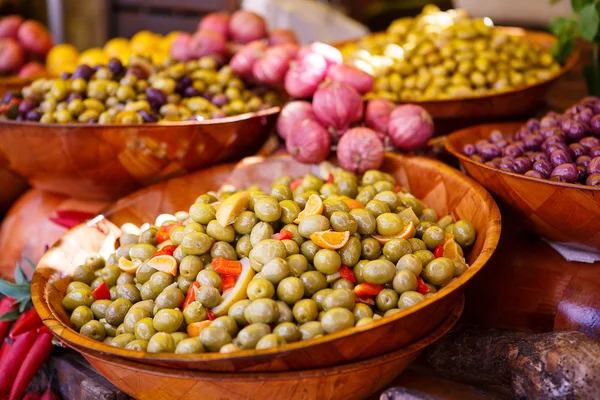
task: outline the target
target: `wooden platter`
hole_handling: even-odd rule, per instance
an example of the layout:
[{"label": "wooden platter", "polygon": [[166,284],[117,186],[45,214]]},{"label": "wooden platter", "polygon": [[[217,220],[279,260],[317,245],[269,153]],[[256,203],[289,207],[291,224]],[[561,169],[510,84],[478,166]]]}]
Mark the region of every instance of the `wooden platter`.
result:
[{"label": "wooden platter", "polygon": [[499,170],[474,161],[462,154],[462,149],[465,145],[489,136],[492,131],[498,130],[504,133],[514,133],[521,123],[501,123],[481,125],[458,131],[448,136],[445,145],[447,150],[458,159],[467,173],[520,215],[522,223],[543,237],[579,248],[595,251],[600,251],[600,188],[582,185],[550,181]]},{"label": "wooden platter", "polygon": [[308,369],[346,363],[376,356],[407,345],[425,336],[443,321],[460,297],[466,284],[484,265],[494,251],[499,237],[501,225],[500,214],[492,198],[483,188],[466,176],[438,161],[417,157],[409,157],[388,153],[381,169],[393,174],[399,182],[441,215],[451,213],[456,219],[465,218],[473,223],[478,233],[477,240],[466,256],[471,267],[455,281],[429,299],[416,306],[367,326],[347,330],[312,340],[289,344],[282,348],[257,351],[243,351],[233,354],[206,354],[199,356],[175,356],[171,354],[146,354],[112,347],[81,336],[69,327],[68,317],[61,304],[72,270],[90,253],[95,253],[103,246],[114,246],[115,238],[111,232],[118,232],[118,226],[127,221],[139,224],[152,219],[160,213],[186,209],[200,193],[218,188],[225,183],[245,187],[251,183],[267,189],[277,176],[287,174],[296,176],[315,171],[315,166],[300,164],[288,156],[247,158],[237,165],[221,165],[158,184],[126,197],[117,202],[104,213],[107,219],[99,219],[95,224],[79,226],[70,231],[43,256],[33,277],[32,294],[36,309],[48,327],[65,343],[81,351],[90,350],[107,354],[111,356],[161,366],[209,371],[279,371]]}]

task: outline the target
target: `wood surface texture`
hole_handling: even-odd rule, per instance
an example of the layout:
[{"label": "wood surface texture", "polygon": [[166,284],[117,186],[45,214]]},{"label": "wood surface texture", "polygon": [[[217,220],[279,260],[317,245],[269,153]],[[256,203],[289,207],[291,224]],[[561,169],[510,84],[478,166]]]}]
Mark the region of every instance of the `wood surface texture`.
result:
[{"label": "wood surface texture", "polygon": [[367,326],[351,329],[305,342],[292,343],[282,348],[257,351],[242,351],[232,355],[218,354],[205,354],[201,356],[175,356],[171,354],[146,354],[112,347],[81,336],[68,326],[68,317],[61,304],[72,270],[90,253],[95,253],[103,246],[114,249],[115,235],[119,232],[117,226],[127,221],[139,224],[152,219],[160,213],[187,209],[198,195],[210,189],[217,189],[224,183],[243,183],[243,187],[254,184],[267,188],[272,180],[283,173],[298,176],[314,170],[314,166],[299,164],[288,156],[247,158],[233,169],[234,165],[221,165],[160,183],[128,196],[117,202],[106,211],[106,218],[96,226],[81,225],[68,232],[40,261],[33,279],[32,294],[35,306],[42,318],[58,337],[74,348],[106,353],[112,356],[162,366],[210,371],[276,371],[299,370],[335,365],[373,357],[407,345],[425,336],[441,323],[461,296],[466,283],[482,268],[495,249],[500,233],[500,215],[497,207],[487,192],[465,175],[435,160],[388,154],[382,169],[395,175],[396,179],[441,215],[452,213],[455,218],[465,218],[473,223],[478,233],[477,241],[466,256],[471,266],[461,277],[431,298],[416,306]]},{"label": "wood surface texture", "polygon": [[464,145],[489,136],[492,131],[498,130],[506,134],[513,134],[520,125],[518,122],[481,125],[464,129],[449,135],[446,140],[446,149],[457,158],[468,174],[485,187],[500,200],[508,205],[520,215],[521,222],[543,237],[579,248],[600,251],[600,187],[550,181],[499,170],[474,161],[462,154]]},{"label": "wood surface texture", "polygon": [[143,186],[221,162],[236,160],[248,155],[256,153],[268,138],[280,109],[278,106],[263,111],[225,118],[218,121],[183,122],[131,125],[71,124],[43,124],[32,122],[0,121],[0,158],[8,160],[8,167],[28,180],[33,187],[79,199],[104,200],[114,200]]}]

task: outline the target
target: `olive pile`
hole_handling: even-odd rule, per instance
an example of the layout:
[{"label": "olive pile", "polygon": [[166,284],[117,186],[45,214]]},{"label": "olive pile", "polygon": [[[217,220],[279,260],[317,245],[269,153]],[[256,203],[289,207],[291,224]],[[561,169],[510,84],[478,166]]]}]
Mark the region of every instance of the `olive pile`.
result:
[{"label": "olive pile", "polygon": [[414,18],[403,18],[393,22],[385,34],[368,36],[355,43],[350,43],[341,49],[347,62],[371,73],[376,77],[373,92],[368,94],[367,98],[385,98],[393,101],[404,100],[424,100],[474,96],[504,91],[533,84],[551,77],[560,71],[560,66],[547,50],[525,40],[522,36],[512,35],[494,27],[489,19],[470,18],[463,10],[450,10],[442,13],[436,6],[427,5],[421,14]]},{"label": "olive pile", "polygon": [[279,103],[278,96],[262,87],[248,89],[243,81],[234,74],[228,65],[220,67],[212,57],[204,57],[197,60],[178,62],[167,60],[162,66],[153,66],[143,59],[134,60],[126,67],[116,58],[111,59],[106,66],[99,65],[93,68],[85,64],[78,66],[72,74],[65,73],[59,78],[47,78],[39,79],[23,89],[20,95],[7,94],[1,107],[2,113],[0,118],[63,124],[68,123],[133,124],[174,121],[214,119],[256,111]]},{"label": "olive pile", "polygon": [[244,349],[263,349],[333,333],[355,326],[362,326],[410,307],[430,297],[468,269],[461,249],[474,244],[476,233],[472,224],[465,220],[454,221],[450,215],[438,219],[436,212],[399,186],[390,174],[370,169],[360,178],[346,171],[334,171],[325,182],[313,174],[294,180],[288,176],[277,178],[268,194],[253,186],[243,191],[228,190],[200,195],[187,212],[159,216],[156,222],[138,227],[126,223],[117,251],[105,259],[94,255],[77,267],[62,303],[71,316],[71,325],[83,335],[122,348],[151,352],[174,352],[180,354],[208,352],[232,352]]}]

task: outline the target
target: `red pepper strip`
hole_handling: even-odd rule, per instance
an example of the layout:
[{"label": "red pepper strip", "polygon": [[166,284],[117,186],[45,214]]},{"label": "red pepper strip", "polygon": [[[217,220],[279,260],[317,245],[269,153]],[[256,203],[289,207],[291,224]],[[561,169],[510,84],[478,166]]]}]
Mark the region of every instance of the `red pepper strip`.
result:
[{"label": "red pepper strip", "polygon": [[11,347],[12,347],[13,341],[5,340],[0,348],[0,365],[1,365],[3,357],[9,352]]},{"label": "red pepper strip", "polygon": [[110,300],[111,298],[110,291],[108,287],[105,283],[106,282],[102,282],[93,292],[93,296],[95,301],[102,300]]},{"label": "red pepper strip", "polygon": [[325,183],[333,183],[334,181],[334,177],[332,173],[329,173],[328,177]]},{"label": "red pepper strip", "polygon": [[295,180],[290,183],[290,187],[292,191],[294,190],[303,183],[303,178],[300,178]]},{"label": "red pepper strip", "polygon": [[397,193],[401,191],[402,187],[400,185],[396,185],[393,190],[393,191]]},{"label": "red pepper strip", "polygon": [[282,229],[280,232],[271,236],[271,239],[279,240],[283,240],[292,239],[293,237],[293,233],[290,231],[286,229]]},{"label": "red pepper strip", "polygon": [[213,311],[209,309],[207,311],[207,315],[209,320],[212,321],[215,319],[215,315]]},{"label": "red pepper strip", "polygon": [[421,276],[417,277],[417,292],[424,295],[430,292],[430,288],[426,285]]},{"label": "red pepper strip", "polygon": [[443,246],[441,245],[437,245],[439,246],[436,246],[433,253],[436,259],[437,258],[442,257],[444,252]]},{"label": "red pepper strip", "polygon": [[341,277],[353,283],[357,282],[356,281],[353,271],[348,267],[344,265],[343,265],[339,268],[338,272],[339,272]]},{"label": "red pepper strip", "polygon": [[55,212],[58,217],[61,218],[71,218],[75,219],[76,218],[82,221],[85,220],[93,218],[96,214],[85,211],[77,210],[56,210]]},{"label": "red pepper strip", "polygon": [[162,255],[166,255],[173,256],[175,249],[176,251],[177,246],[173,245],[166,245],[159,250],[153,255],[149,258],[151,259],[158,256]]},{"label": "red pepper strip", "polygon": [[[9,297],[4,297],[0,302],[0,315],[3,315],[15,309],[17,307],[14,303],[14,299]],[[13,322],[14,321],[0,321],[0,344],[7,335]]]},{"label": "red pepper strip", "polygon": [[9,338],[14,340],[17,336],[38,327],[42,325],[42,321],[34,307],[30,309],[21,314],[17,320],[9,335]]},{"label": "red pepper strip", "polygon": [[228,260],[222,257],[212,258],[212,265],[214,271],[220,274],[237,276],[241,275],[242,271],[242,266],[241,262],[233,260]]},{"label": "red pepper strip", "polygon": [[375,305],[375,301],[372,298],[368,297],[356,297],[356,301],[360,303],[363,303],[368,305],[373,306]]},{"label": "red pepper strip", "polygon": [[384,289],[384,285],[367,283],[363,283],[356,286],[355,287],[353,291],[354,291],[355,295],[360,296],[358,297],[365,296],[375,296]]},{"label": "red pepper strip", "polygon": [[31,330],[17,337],[14,342],[10,347],[9,351],[5,353],[0,361],[0,371],[3,371],[0,375],[0,397],[8,394],[19,371],[19,369],[27,355],[34,352],[33,346],[38,335],[36,330]]},{"label": "red pepper strip", "polygon": [[43,326],[37,331],[37,337],[18,370],[18,372],[10,393],[9,400],[19,400],[21,399],[31,380],[49,356],[53,348],[52,339],[53,335],[47,327]]},{"label": "red pepper strip", "polygon": [[196,289],[200,287],[200,283],[198,281],[194,281],[189,287],[187,292],[186,297],[182,306],[182,310],[184,310],[191,302],[195,301],[196,293]]},{"label": "red pepper strip", "polygon": [[234,287],[236,283],[235,278],[233,275],[222,275],[222,291],[224,292]]}]

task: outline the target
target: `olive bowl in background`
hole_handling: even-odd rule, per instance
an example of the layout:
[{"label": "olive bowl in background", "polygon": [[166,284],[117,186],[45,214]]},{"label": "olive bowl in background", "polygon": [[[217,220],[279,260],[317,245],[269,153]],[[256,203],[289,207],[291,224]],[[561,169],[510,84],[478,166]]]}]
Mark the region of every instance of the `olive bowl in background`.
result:
[{"label": "olive bowl in background", "polygon": [[493,199],[479,184],[460,172],[436,160],[388,153],[380,170],[394,174],[397,181],[441,215],[451,214],[457,219],[470,219],[478,234],[475,244],[464,254],[471,267],[454,281],[422,303],[365,326],[356,327],[318,338],[288,344],[282,347],[262,350],[245,350],[230,354],[208,353],[193,355],[179,355],[168,353],[151,354],[116,348],[81,335],[70,327],[69,316],[62,306],[62,301],[74,270],[90,254],[114,250],[115,242],[120,232],[119,226],[126,222],[138,224],[154,219],[159,213],[171,213],[188,208],[202,192],[218,189],[223,183],[242,188],[255,183],[266,191],[274,179],[281,175],[301,176],[310,172],[319,174],[319,166],[301,164],[288,155],[266,157],[249,157],[237,164],[224,164],[159,183],[127,196],[113,204],[100,216],[69,231],[39,261],[32,281],[32,298],[36,309],[44,322],[62,342],[83,353],[92,352],[105,354],[114,360],[126,360],[162,367],[211,372],[265,372],[315,369],[364,360],[388,353],[417,341],[431,332],[443,322],[462,298],[465,286],[485,264],[493,253],[498,243],[501,227],[500,213]]},{"label": "olive bowl in background", "polygon": [[35,122],[0,121],[0,159],[5,158],[9,168],[26,179],[33,187],[55,193],[85,200],[114,200],[126,194],[153,183],[222,162],[237,160],[258,151],[268,138],[275,123],[281,107],[272,107],[266,110],[213,120],[124,125],[76,124],[43,124]]}]

